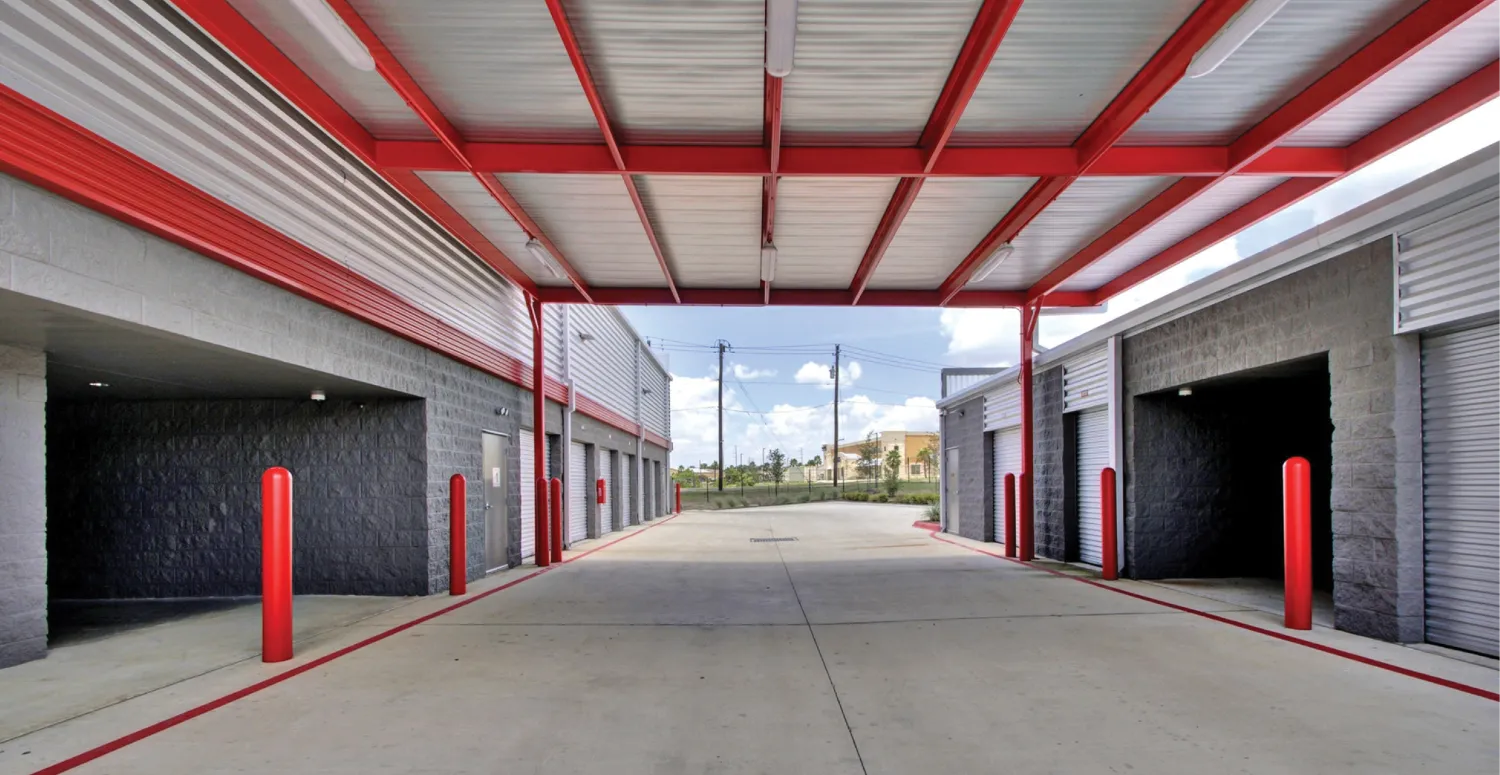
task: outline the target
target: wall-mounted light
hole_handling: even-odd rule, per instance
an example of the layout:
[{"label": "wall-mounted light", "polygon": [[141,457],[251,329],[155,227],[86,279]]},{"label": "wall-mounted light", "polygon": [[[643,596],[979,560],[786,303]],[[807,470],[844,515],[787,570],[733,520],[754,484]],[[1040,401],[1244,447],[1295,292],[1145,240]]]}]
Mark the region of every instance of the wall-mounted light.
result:
[{"label": "wall-mounted light", "polygon": [[644,395],[648,395],[652,393],[653,391],[649,388],[642,388],[642,394]]},{"label": "wall-mounted light", "polygon": [[593,334],[585,332],[579,332],[579,338],[581,342],[585,342],[592,341],[596,338]]},{"label": "wall-mounted light", "polygon": [[797,26],[798,0],[767,0],[766,11],[765,69],[768,75],[778,78],[785,78],[793,71]]},{"label": "wall-mounted light", "polygon": [[1213,39],[1198,52],[1189,63],[1185,74],[1190,78],[1197,78],[1210,74],[1239,49],[1257,31],[1267,23],[1289,0],[1253,0]]},{"label": "wall-mounted light", "polygon": [[323,0],[292,0],[292,3],[307,21],[348,64],[356,69],[367,72],[375,71],[376,66],[368,49],[337,13]]},{"label": "wall-mounted light", "polygon": [[495,409],[495,415],[503,417],[508,416],[509,412],[508,408],[504,407],[499,407]]},{"label": "wall-mounted light", "polygon": [[998,246],[995,250],[972,275],[969,282],[974,283],[983,281],[1014,253],[1014,247],[1011,243],[1007,242]]},{"label": "wall-mounted light", "polygon": [[321,402],[326,400],[326,393],[322,390],[313,390],[310,394],[310,400],[317,402]]}]

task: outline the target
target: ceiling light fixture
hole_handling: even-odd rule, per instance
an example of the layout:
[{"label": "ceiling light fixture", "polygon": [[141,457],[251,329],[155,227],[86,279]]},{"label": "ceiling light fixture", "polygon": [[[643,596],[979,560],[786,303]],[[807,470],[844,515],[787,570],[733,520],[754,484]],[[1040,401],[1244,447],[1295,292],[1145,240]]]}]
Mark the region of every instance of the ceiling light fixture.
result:
[{"label": "ceiling light fixture", "polygon": [[784,78],[791,74],[793,68],[797,27],[798,0],[767,0],[766,12],[765,69],[768,75],[778,78]]},{"label": "ceiling light fixture", "polygon": [[109,387],[109,383],[99,381],[89,382],[89,386],[97,388],[102,388]]},{"label": "ceiling light fixture", "polygon": [[971,283],[983,282],[997,268],[1014,253],[1014,247],[1010,242],[1000,244],[986,261],[974,272],[969,281]]},{"label": "ceiling light fixture", "polygon": [[377,68],[368,49],[335,11],[323,0],[291,0],[293,4],[308,22],[350,66],[362,71],[371,72]]},{"label": "ceiling light fixture", "polygon": [[1231,56],[1286,4],[1289,0],[1253,0],[1205,46],[1192,58],[1185,72],[1188,78],[1199,78],[1213,72]]},{"label": "ceiling light fixture", "polygon": [[531,237],[525,245],[527,250],[551,275],[555,279],[563,279],[563,274],[553,258],[537,237]]},{"label": "ceiling light fixture", "polygon": [[312,390],[310,396],[311,401],[321,402],[326,400],[326,393],[321,390]]},{"label": "ceiling light fixture", "polygon": [[762,247],[761,252],[761,270],[760,275],[762,282],[771,283],[774,279],[778,257],[778,251],[774,244],[767,244]]},{"label": "ceiling light fixture", "polygon": [[1192,395],[1193,391],[1191,387],[1183,387],[1178,390],[1178,395],[1182,397],[1187,397]]}]

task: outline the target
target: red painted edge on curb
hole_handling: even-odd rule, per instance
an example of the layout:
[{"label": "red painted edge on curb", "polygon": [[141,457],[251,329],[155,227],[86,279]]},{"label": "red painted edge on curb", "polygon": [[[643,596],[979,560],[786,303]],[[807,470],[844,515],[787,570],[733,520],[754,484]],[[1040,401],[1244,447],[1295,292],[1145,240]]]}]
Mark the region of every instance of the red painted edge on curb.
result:
[{"label": "red painted edge on curb", "polygon": [[1483,689],[1403,667],[1254,625],[1122,589],[1094,580],[1060,572],[1024,561],[956,542],[934,533],[930,536],[935,540],[977,553],[1014,563],[1058,577],[1071,579],[1099,588],[1182,612],[1187,613],[1305,647],[1490,700],[1500,702],[1500,693]]},{"label": "red painted edge on curb", "polygon": [[913,523],[913,527],[925,530],[936,532],[941,531],[941,523],[923,520],[920,520]]},{"label": "red painted edge on curb", "polygon": [[[415,619],[233,692],[33,772],[32,775],[53,775],[66,772],[236,701],[324,665],[336,659],[529,580],[554,570],[558,565],[537,569],[532,573]],[[679,516],[674,514],[647,525],[641,529],[567,559],[562,564],[570,563],[649,530]]]}]

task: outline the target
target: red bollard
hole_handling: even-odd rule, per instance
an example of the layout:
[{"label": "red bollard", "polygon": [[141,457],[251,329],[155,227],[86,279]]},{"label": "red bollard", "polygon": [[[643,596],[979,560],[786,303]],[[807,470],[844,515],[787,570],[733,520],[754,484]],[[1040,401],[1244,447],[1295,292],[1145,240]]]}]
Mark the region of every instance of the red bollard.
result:
[{"label": "red bollard", "polygon": [[681,501],[682,486],[680,482],[675,484],[675,509],[674,513],[680,514],[682,510]]},{"label": "red bollard", "polygon": [[1022,473],[1019,479],[1018,536],[1018,547],[1019,559],[1023,561],[1030,561],[1035,559],[1032,510],[1032,492],[1029,486],[1031,476],[1027,473]]},{"label": "red bollard", "polygon": [[1004,478],[1004,517],[1005,521],[1004,552],[1005,556],[1015,558],[1017,553],[1016,534],[1017,521],[1016,512],[1016,476],[1012,473],[1007,473]]},{"label": "red bollard", "polygon": [[1285,571],[1284,594],[1284,625],[1289,629],[1310,630],[1312,626],[1311,490],[1309,461],[1300,457],[1293,457],[1285,462],[1283,469],[1284,481],[1284,567]]},{"label": "red bollard", "polygon": [[466,523],[465,514],[466,492],[466,482],[462,474],[454,474],[450,479],[450,595],[462,595],[466,593]]},{"label": "red bollard", "polygon": [[1116,527],[1116,474],[1114,468],[1106,467],[1101,470],[1100,482],[1102,511],[1101,544],[1102,578],[1106,580],[1118,580],[1117,540]]},{"label": "red bollard", "polygon": [[274,467],[265,471],[262,478],[262,595],[262,653],[263,662],[271,663],[292,659],[293,610],[292,529],[292,475],[286,468]]},{"label": "red bollard", "polygon": [[563,540],[563,505],[562,482],[560,478],[553,477],[550,481],[551,504],[550,519],[552,526],[551,536],[552,550],[552,562],[562,562]]},{"label": "red bollard", "polygon": [[535,504],[534,519],[535,562],[538,567],[547,567],[550,563],[551,554],[549,550],[550,538],[549,480],[545,478],[537,479],[535,490]]}]

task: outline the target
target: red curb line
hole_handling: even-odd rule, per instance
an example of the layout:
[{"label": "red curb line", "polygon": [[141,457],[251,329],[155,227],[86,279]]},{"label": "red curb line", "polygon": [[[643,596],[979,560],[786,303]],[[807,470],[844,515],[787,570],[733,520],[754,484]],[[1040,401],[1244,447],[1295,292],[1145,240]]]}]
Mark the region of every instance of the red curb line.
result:
[{"label": "red curb line", "polygon": [[935,533],[941,530],[941,523],[937,522],[932,522],[924,520],[921,520],[913,523],[913,527],[934,532]]},{"label": "red curb line", "polygon": [[[68,771],[248,696],[278,684],[358,650],[551,571],[555,566],[537,569],[533,573],[377,634],[306,663],[223,696],[33,772],[32,775],[54,775]],[[639,534],[679,516],[674,514],[634,532],[565,560],[561,564],[570,563]]]},{"label": "red curb line", "polygon": [[936,540],[974,552],[1014,563],[1055,576],[1070,579],[1113,592],[1250,631],[1385,670],[1490,700],[1500,702],[1500,693],[1490,691],[1353,653],[1207,612],[1168,602],[1092,580],[1042,567],[1035,564],[959,543],[934,533],[930,536]]}]

